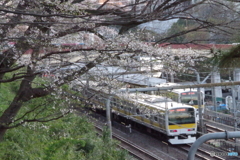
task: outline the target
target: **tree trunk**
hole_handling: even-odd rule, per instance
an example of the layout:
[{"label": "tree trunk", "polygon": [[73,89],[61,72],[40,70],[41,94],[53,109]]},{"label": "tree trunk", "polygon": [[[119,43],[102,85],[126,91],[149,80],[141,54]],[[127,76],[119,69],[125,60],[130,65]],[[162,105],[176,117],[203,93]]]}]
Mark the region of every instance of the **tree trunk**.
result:
[{"label": "tree trunk", "polygon": [[8,129],[2,128],[0,125],[0,142],[3,141],[4,136],[7,130]]},{"label": "tree trunk", "polygon": [[[32,91],[31,84],[31,83],[34,78],[34,76],[30,76],[25,78],[24,78],[21,83],[18,91],[15,96],[15,97],[8,108],[4,111],[0,118],[0,140],[3,140],[4,134],[5,134],[7,130],[9,125],[13,122],[17,114],[21,108],[22,107],[22,103],[31,99],[31,93],[32,95],[31,89]],[[31,73],[31,70],[28,66],[27,72],[28,70],[28,73]]]},{"label": "tree trunk", "polygon": [[11,124],[21,107],[22,105],[22,103],[19,103],[17,99],[18,98],[15,98],[10,105],[4,112],[0,118],[0,141],[2,141],[5,133],[6,133],[7,130],[9,125]]},{"label": "tree trunk", "polygon": [[32,88],[31,85],[32,81],[34,80],[35,76],[34,74],[31,74],[32,72],[30,67],[28,67],[28,74],[30,76],[27,76],[23,79],[21,83],[18,91],[10,105],[4,112],[1,116],[0,119],[0,141],[3,140],[4,136],[10,125],[11,125],[22,106],[24,102],[26,102],[34,98],[45,96],[49,94],[50,93],[49,90],[47,90],[43,88]]}]

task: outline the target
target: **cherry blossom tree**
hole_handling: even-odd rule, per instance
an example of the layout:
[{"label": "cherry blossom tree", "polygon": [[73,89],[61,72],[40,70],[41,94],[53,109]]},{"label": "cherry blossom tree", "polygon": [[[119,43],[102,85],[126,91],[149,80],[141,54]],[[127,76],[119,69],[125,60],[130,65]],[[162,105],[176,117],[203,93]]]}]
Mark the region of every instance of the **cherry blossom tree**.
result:
[{"label": "cherry blossom tree", "polygon": [[230,50],[228,51],[223,52],[221,51],[217,51],[212,59],[213,63],[220,68],[224,69],[225,68],[233,68],[231,69],[239,68],[240,66],[238,62],[239,62],[240,54],[240,46],[239,44],[237,45]]},{"label": "cherry blossom tree", "polygon": [[[126,65],[130,61],[132,57],[142,54],[155,57],[167,64],[166,71],[173,72],[176,70],[184,69],[184,65],[176,63],[182,59],[187,63],[194,66],[194,60],[200,55],[190,49],[173,52],[171,49],[159,47],[158,43],[168,42],[171,38],[177,37],[192,32],[200,30],[211,31],[215,33],[220,31],[230,33],[230,29],[237,30],[236,26],[229,25],[235,22],[238,16],[238,12],[234,12],[234,18],[228,20],[223,22],[217,22],[208,20],[195,13],[194,9],[201,5],[205,4],[217,6],[221,6],[226,12],[230,9],[232,13],[234,8],[229,8],[229,5],[216,0],[201,0],[193,4],[188,0],[180,0],[176,1],[166,0],[150,0],[121,1],[107,0],[103,1],[91,0],[43,0],[39,1],[23,0],[0,0],[1,21],[0,32],[1,37],[0,68],[0,84],[3,84],[15,82],[19,83],[15,96],[11,101],[8,106],[4,108],[0,114],[0,139],[3,139],[5,132],[9,129],[23,124],[29,122],[45,122],[59,118],[70,112],[72,108],[61,108],[61,114],[55,114],[39,118],[40,112],[34,114],[39,115],[32,118],[27,118],[27,114],[34,113],[35,109],[31,109],[25,112],[22,116],[18,116],[20,110],[30,101],[40,97],[44,97],[51,94],[62,100],[61,89],[63,85],[75,80],[86,80],[89,75],[89,71],[98,65]],[[139,41],[138,35],[131,32],[132,29],[142,24],[156,20],[161,21],[167,21],[172,19],[183,19],[195,21],[197,25],[192,28],[162,38],[154,43],[148,43]],[[100,75],[92,75],[95,79],[99,79]],[[45,79],[41,76],[53,77]],[[130,64],[137,64],[137,62],[133,62]],[[104,80],[104,74],[101,79]],[[226,26],[228,30],[224,30]]]}]

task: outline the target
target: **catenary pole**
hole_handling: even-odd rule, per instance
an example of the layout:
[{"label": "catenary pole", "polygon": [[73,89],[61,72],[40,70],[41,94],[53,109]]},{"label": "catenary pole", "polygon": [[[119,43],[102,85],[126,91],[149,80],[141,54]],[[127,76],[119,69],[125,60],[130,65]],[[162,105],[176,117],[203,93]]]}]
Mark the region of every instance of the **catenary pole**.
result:
[{"label": "catenary pole", "polygon": [[106,110],[107,122],[107,126],[109,130],[110,134],[109,132],[110,136],[109,134],[111,140],[112,138],[112,131],[111,116],[111,110],[110,103],[112,96],[110,96],[107,98],[106,105]]}]

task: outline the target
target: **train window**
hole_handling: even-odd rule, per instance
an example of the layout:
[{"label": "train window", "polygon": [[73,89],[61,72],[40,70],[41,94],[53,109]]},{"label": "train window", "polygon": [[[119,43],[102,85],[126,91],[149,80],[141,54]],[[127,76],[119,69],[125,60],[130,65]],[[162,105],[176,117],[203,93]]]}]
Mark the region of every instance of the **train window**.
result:
[{"label": "train window", "polygon": [[117,99],[113,98],[113,105],[116,106],[116,100]]},{"label": "train window", "polygon": [[169,122],[170,125],[175,124],[180,124],[191,123],[195,123],[194,109],[192,108],[181,108],[177,109],[173,109],[169,110],[169,116],[168,114]]},{"label": "train window", "polygon": [[116,103],[116,107],[117,107],[121,104],[118,103]]},{"label": "train window", "polygon": [[111,100],[110,103],[111,106],[114,105],[114,104]]},{"label": "train window", "polygon": [[118,103],[117,107],[119,107],[123,105],[123,103],[121,102],[119,103]]},{"label": "train window", "polygon": [[133,107],[130,107],[129,110],[130,113],[133,109]]},{"label": "train window", "polygon": [[149,114],[145,114],[145,116],[148,120],[150,116]]},{"label": "train window", "polygon": [[153,118],[155,119],[153,120],[157,122],[158,121],[158,117],[154,116]]},{"label": "train window", "polygon": [[136,112],[138,114],[140,114],[140,111],[137,107]]}]

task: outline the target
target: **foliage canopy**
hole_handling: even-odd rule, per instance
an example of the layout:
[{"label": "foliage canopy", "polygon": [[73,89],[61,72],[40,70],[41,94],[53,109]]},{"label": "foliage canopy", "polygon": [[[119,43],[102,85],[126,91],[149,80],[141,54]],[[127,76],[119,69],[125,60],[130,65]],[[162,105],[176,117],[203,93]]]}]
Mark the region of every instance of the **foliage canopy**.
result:
[{"label": "foliage canopy", "polygon": [[[127,71],[140,64],[131,59],[136,56],[152,56],[163,62],[167,67],[161,70],[170,73],[176,70],[184,71],[184,65],[177,62],[184,61],[194,67],[195,64],[194,60],[202,56],[190,50],[182,50],[177,53],[169,49],[159,47],[157,43],[164,43],[175,38],[181,43],[181,37],[189,33],[199,30],[216,34],[220,33],[231,34],[231,30],[237,31],[236,20],[239,15],[234,9],[232,2],[221,3],[217,0],[200,0],[193,4],[188,0],[171,1],[169,0],[162,1],[158,0],[149,1],[143,0],[133,2],[131,1],[111,3],[111,1],[83,0],[79,1],[75,0],[44,0],[40,1],[20,0],[6,0],[0,2],[1,21],[0,32],[1,39],[0,50],[0,86],[4,88],[3,84],[9,84],[6,94],[11,94],[15,98],[8,98],[3,96],[8,102],[1,105],[0,122],[0,139],[2,139],[6,131],[11,128],[22,125],[26,122],[40,122],[47,117],[39,117],[41,110],[48,109],[51,114],[47,115],[48,121],[59,118],[72,111],[70,98],[65,95],[61,86],[75,80],[84,81],[90,77],[98,81],[103,81],[110,84],[113,83],[109,78],[107,82],[106,74],[102,74],[98,72],[91,75],[90,70],[98,65],[109,66],[117,65],[124,67]],[[196,25],[185,30],[179,30],[161,38],[154,43],[148,43],[141,41],[138,35],[128,31],[137,26],[154,20],[161,21],[167,21],[173,19],[186,19],[189,21],[194,21]],[[206,15],[196,14],[196,10],[202,7],[206,5],[213,7],[219,6],[220,10],[217,10],[219,15],[231,13],[232,18],[220,22],[206,19]],[[38,98],[45,101],[52,101],[50,94],[54,95],[60,101],[54,100],[56,104],[55,109],[53,106],[43,105],[39,101],[39,107],[35,109],[36,106],[31,106],[31,102]],[[10,87],[12,83],[17,86]],[[31,117],[30,114],[27,108],[31,110]],[[195,38],[190,38],[191,42]],[[53,113],[55,110],[57,114]]]}]

